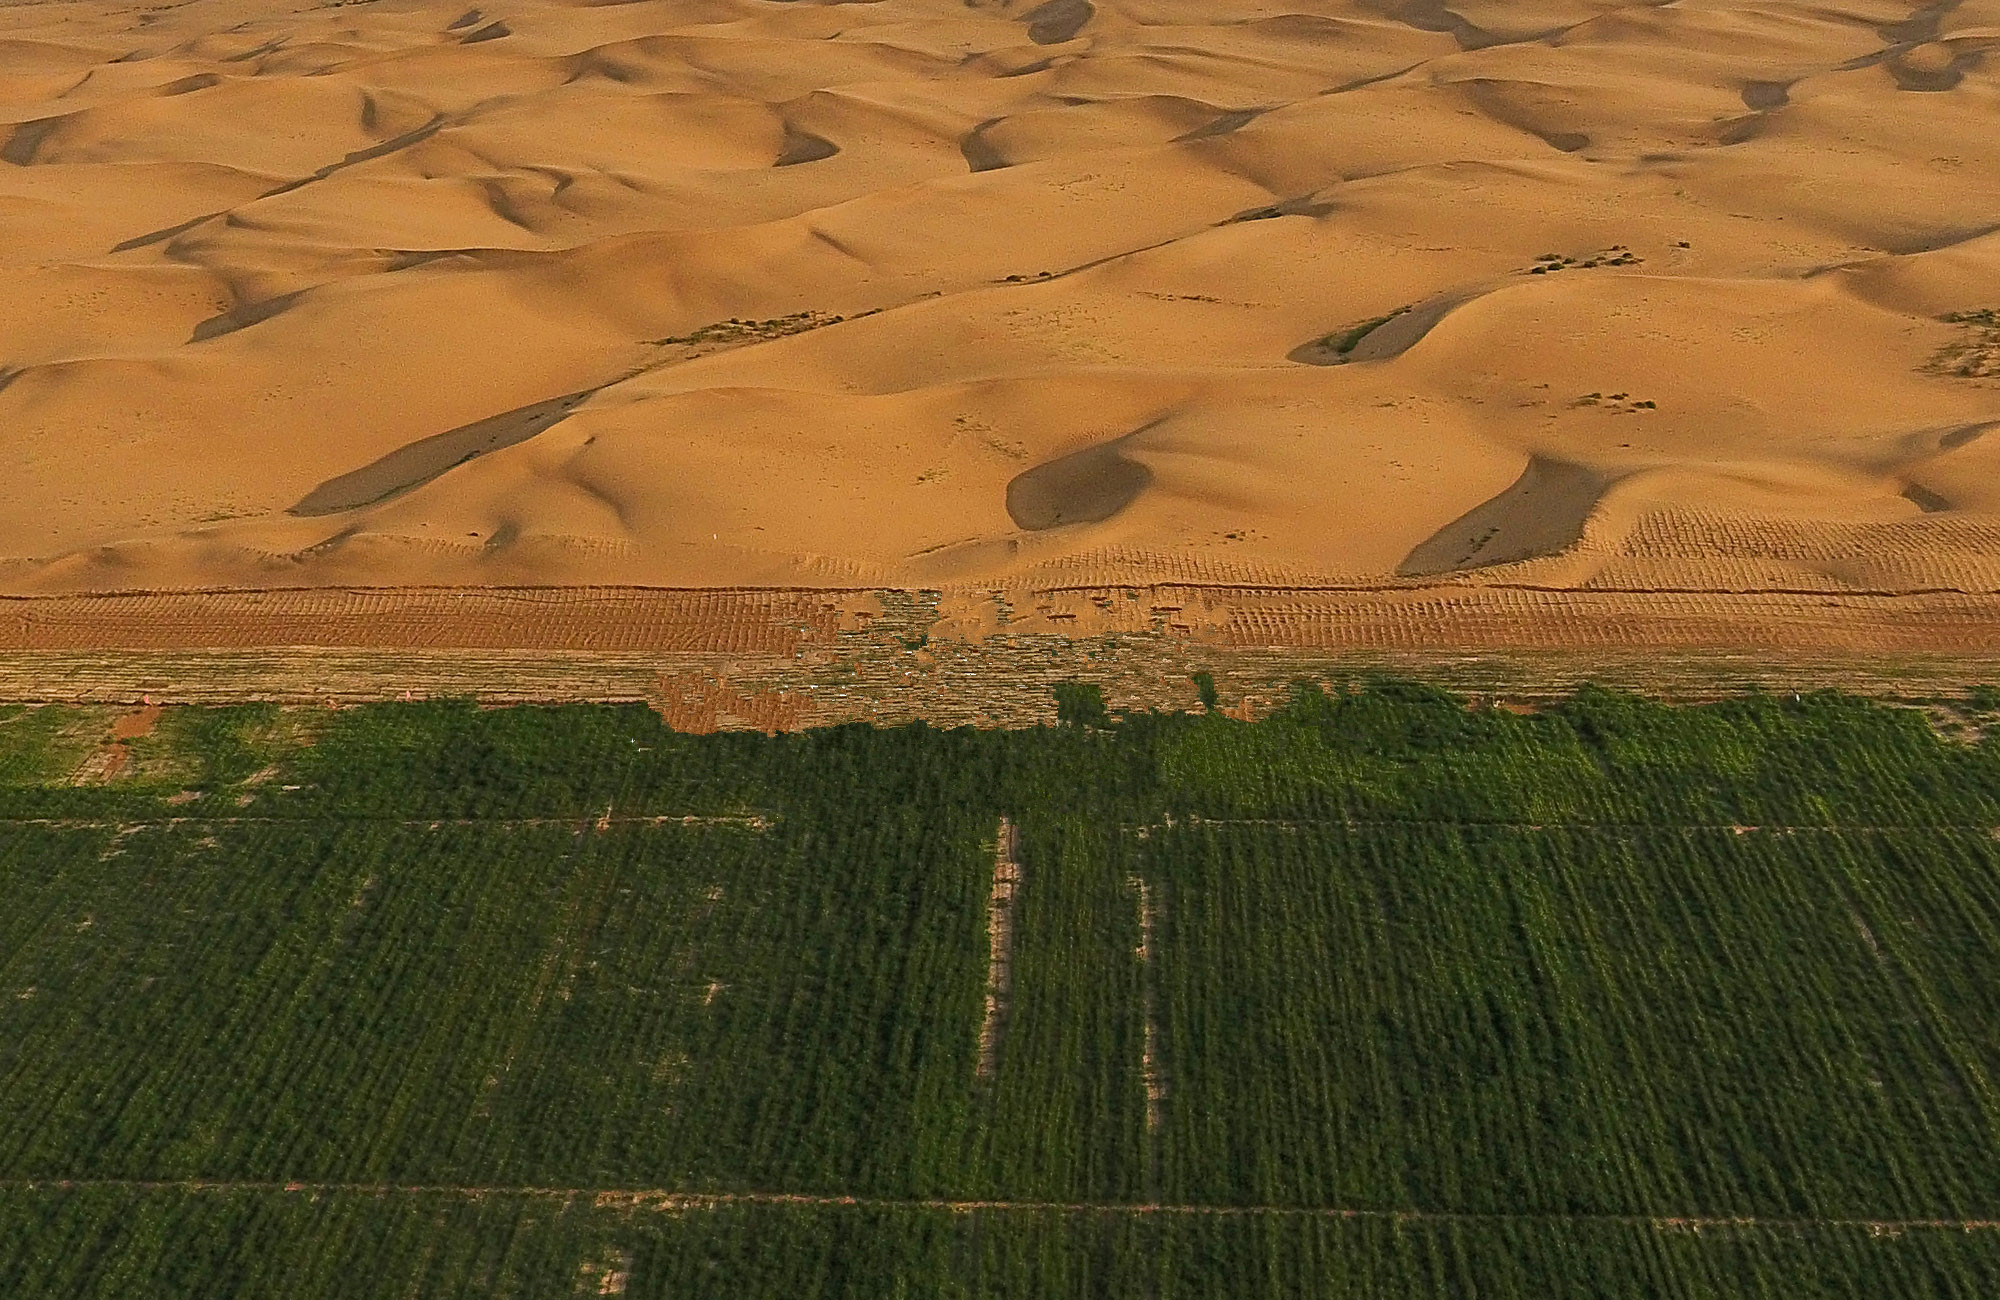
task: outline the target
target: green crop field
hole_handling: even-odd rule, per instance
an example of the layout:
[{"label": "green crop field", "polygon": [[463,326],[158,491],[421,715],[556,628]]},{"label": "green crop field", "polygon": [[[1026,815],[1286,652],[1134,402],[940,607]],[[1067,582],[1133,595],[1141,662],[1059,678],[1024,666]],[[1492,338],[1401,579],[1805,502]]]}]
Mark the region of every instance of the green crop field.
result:
[{"label": "green crop field", "polygon": [[1253,725],[1215,715],[1106,717],[1070,691],[1070,725],[1016,733],[849,726],[788,736],[672,734],[643,708],[401,704],[339,710],[172,709],[114,744],[112,710],[0,708],[0,1297],[1020,1297],[1885,1298],[2000,1297],[2000,751],[1990,691],[1927,713],[1826,694],[1673,707],[1594,690],[1527,716],[1402,683],[1300,692],[1286,710]]}]

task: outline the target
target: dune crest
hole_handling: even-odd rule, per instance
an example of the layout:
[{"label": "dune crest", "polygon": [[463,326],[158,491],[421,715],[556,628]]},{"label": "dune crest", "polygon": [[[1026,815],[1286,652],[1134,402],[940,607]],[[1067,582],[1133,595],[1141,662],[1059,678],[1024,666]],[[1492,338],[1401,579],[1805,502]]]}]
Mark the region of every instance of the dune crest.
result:
[{"label": "dune crest", "polygon": [[2000,590],[2000,332],[2000,29],[1991,6],[1448,0],[979,0],[341,5],[207,0],[141,11],[96,0],[12,0],[0,10],[0,591],[342,585],[874,586],[1168,580],[1392,586],[1452,582],[1657,589]]}]

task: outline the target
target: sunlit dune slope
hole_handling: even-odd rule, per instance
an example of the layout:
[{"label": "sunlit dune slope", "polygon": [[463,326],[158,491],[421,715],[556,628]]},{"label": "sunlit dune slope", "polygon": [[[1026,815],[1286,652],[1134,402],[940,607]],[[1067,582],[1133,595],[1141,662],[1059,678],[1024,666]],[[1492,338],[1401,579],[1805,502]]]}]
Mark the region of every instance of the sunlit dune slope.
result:
[{"label": "sunlit dune slope", "polygon": [[1163,580],[1372,585],[1457,581],[1667,589],[2000,589],[2000,0],[1816,3],[1362,0],[877,0],[873,3],[665,0],[619,3],[205,0],[154,8],[0,0],[0,590],[347,584],[952,585]]}]

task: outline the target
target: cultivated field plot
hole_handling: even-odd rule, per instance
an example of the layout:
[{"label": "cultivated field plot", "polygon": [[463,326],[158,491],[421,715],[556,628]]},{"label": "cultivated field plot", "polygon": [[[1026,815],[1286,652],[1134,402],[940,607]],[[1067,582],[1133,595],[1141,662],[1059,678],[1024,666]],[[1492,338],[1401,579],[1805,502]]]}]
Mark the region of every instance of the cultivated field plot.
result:
[{"label": "cultivated field plot", "polygon": [[1990,690],[1919,712],[1825,694],[1670,708],[1596,690],[1526,716],[1406,684],[1299,694],[1268,720],[1145,714],[1017,732],[847,727],[783,736],[674,734],[642,707],[180,708],[147,717],[48,706],[0,713],[0,1293],[27,1296],[1695,1296],[1986,1297],[2000,1292],[2000,752]]}]

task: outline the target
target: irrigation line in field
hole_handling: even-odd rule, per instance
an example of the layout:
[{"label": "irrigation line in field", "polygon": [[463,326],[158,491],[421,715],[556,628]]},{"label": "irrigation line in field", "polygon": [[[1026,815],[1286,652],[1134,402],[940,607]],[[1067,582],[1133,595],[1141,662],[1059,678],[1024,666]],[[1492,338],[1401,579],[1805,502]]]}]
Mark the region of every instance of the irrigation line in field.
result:
[{"label": "irrigation line in field", "polygon": [[[1600,832],[1623,835],[1644,832],[1731,832],[1739,835],[1810,833],[1842,835],[1948,831],[2000,836],[2000,826],[1971,823],[1773,824],[1557,821],[1545,822],[1490,821],[1456,819],[1222,818],[1169,816],[1158,822],[1121,823],[1117,830],[1144,838],[1154,832],[1194,827],[1224,830],[1263,828],[1289,831],[1427,829]],[[328,815],[307,813],[295,816],[191,815],[112,818],[25,817],[0,815],[0,827],[40,827],[67,830],[133,830],[159,827],[261,825],[386,825],[409,828],[475,827],[514,828],[561,827],[606,829],[626,825],[711,827],[734,826],[762,832],[773,828],[778,818],[761,815],[573,815],[526,817],[417,817]]]},{"label": "irrigation line in field", "polygon": [[1146,878],[1136,874],[1127,878],[1127,884],[1136,894],[1138,937],[1137,956],[1142,1021],[1141,1052],[1141,1074],[1146,1102],[1142,1189],[1147,1197],[1158,1196],[1166,1084],[1159,1061],[1158,999],[1155,992],[1160,981],[1155,962],[1155,935],[1162,905]]},{"label": "irrigation line in field", "polygon": [[641,1188],[529,1186],[188,1179],[12,1179],[0,1179],[0,1192],[109,1191],[444,1197],[474,1200],[497,1197],[587,1202],[596,1208],[679,1212],[750,1206],[1153,1216],[1310,1218],[1407,1223],[1596,1223],[1681,1231],[1738,1230],[1862,1229],[1881,1235],[1912,1231],[2000,1231],[2000,1218],[1890,1218],[1677,1214],[1436,1211],[1343,1207],[985,1199],[911,1198],[749,1191],[704,1193]]},{"label": "irrigation line in field", "polygon": [[2000,836],[2000,826],[1969,823],[1781,824],[1573,821],[1533,822],[1459,819],[1219,818],[1168,815],[1158,822],[1122,823],[1117,830],[1144,838],[1154,832],[1187,828],[1204,828],[1224,830],[1265,828],[1288,831],[1422,829],[1471,829],[1598,832],[1626,835],[1641,832],[1731,832],[1738,835],[1807,833],[1852,834],[1889,834],[1922,831],[1956,831]]},{"label": "irrigation line in field", "polygon": [[1162,1126],[1166,1089],[1158,1058],[1157,1043],[1158,1035],[1155,990],[1157,978],[1153,968],[1155,932],[1160,914],[1160,902],[1154,898],[1150,884],[1142,877],[1134,875],[1128,879],[1128,884],[1136,893],[1139,945],[1135,953],[1140,963],[1143,1022],[1142,1045],[1142,1077],[1147,1100],[1146,1125],[1149,1133],[1156,1133]]},{"label": "irrigation line in field", "polygon": [[980,1033],[977,1078],[990,1078],[996,1072],[1001,1033],[1004,1029],[1012,988],[1012,942],[1014,909],[1022,880],[1019,831],[1009,817],[1001,817],[997,833],[991,891],[988,907],[989,964],[982,1023]]},{"label": "irrigation line in field", "polygon": [[126,831],[157,827],[263,825],[388,825],[406,828],[487,827],[502,829],[561,827],[604,830],[625,825],[710,827],[733,826],[759,831],[770,830],[776,819],[758,815],[616,815],[609,814],[535,817],[472,817],[268,816],[194,815],[151,818],[118,818],[0,817],[0,827],[41,827],[65,830],[103,830]]}]

